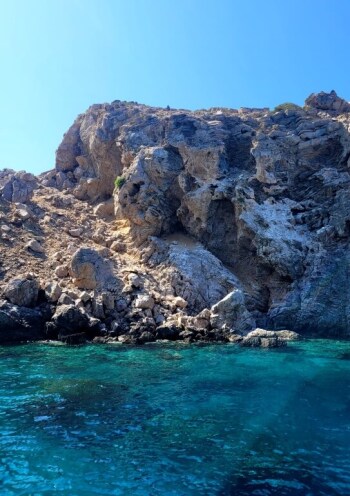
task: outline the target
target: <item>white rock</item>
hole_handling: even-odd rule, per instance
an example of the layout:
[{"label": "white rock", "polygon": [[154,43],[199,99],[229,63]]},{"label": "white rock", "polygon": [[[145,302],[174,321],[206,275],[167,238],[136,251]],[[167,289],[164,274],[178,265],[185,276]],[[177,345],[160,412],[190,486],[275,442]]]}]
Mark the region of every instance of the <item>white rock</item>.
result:
[{"label": "white rock", "polygon": [[153,298],[149,295],[138,295],[135,301],[134,305],[136,308],[145,309],[151,309],[153,308],[155,303]]}]

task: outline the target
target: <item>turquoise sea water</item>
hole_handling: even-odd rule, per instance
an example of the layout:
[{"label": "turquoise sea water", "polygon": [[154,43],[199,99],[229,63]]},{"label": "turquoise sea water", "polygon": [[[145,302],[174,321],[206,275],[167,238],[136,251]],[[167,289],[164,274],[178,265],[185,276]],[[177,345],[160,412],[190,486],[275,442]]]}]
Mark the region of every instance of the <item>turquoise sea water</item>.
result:
[{"label": "turquoise sea water", "polygon": [[156,496],[161,495],[252,495],[257,496],[282,495],[350,495],[350,343],[316,340],[291,344],[288,348],[275,350],[244,349],[234,345],[211,345],[155,344],[133,348],[115,345],[106,346],[66,347],[35,344],[12,347],[0,347],[0,495],[67,495],[71,496],[108,495]]}]

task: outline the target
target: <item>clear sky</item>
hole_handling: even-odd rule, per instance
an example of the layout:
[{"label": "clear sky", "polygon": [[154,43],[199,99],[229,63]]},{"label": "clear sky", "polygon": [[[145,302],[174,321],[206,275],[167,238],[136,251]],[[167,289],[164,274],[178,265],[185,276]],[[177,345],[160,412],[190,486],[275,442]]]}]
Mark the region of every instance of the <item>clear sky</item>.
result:
[{"label": "clear sky", "polygon": [[237,107],[246,106],[273,106],[290,100],[300,105],[311,92],[335,90],[349,101],[350,0],[0,0],[0,168],[23,169],[37,173],[53,168],[55,151],[65,132],[78,114],[94,103],[110,102],[116,99],[137,101],[146,104],[194,109],[214,106]]}]

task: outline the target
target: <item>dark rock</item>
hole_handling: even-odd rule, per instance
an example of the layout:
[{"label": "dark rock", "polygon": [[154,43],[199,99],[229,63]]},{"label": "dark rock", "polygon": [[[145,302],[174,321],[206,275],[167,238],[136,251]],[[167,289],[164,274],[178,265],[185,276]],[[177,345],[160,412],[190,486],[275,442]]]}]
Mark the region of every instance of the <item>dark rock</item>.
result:
[{"label": "dark rock", "polygon": [[63,337],[75,334],[84,333],[91,338],[101,331],[101,323],[97,319],[93,319],[85,312],[73,305],[62,305],[57,307],[55,312],[51,320],[47,325],[47,333],[50,337],[57,336],[62,340]]},{"label": "dark rock", "polygon": [[141,344],[148,343],[146,342],[151,342],[155,341],[155,337],[154,334],[148,331],[143,331],[139,337],[138,336],[137,342]]},{"label": "dark rock", "polygon": [[87,339],[86,333],[82,332],[84,333],[78,333],[74,334],[64,335],[59,334],[58,337],[59,340],[69,345],[78,345],[86,343]]},{"label": "dark rock", "polygon": [[50,319],[52,312],[50,306],[45,305],[35,308],[20,307],[2,300],[0,303],[0,343],[16,343],[24,341],[33,341],[43,339],[45,338],[45,323]]},{"label": "dark rock", "polygon": [[168,325],[164,324],[156,328],[156,338],[162,340],[164,339],[169,340],[178,340],[181,329],[173,325]]},{"label": "dark rock", "polygon": [[287,344],[286,340],[278,338],[279,337],[268,337],[270,338],[264,337],[260,338],[262,337],[255,336],[257,337],[245,337],[240,343],[241,346],[248,347],[253,347],[272,348],[283,347],[287,345]]}]

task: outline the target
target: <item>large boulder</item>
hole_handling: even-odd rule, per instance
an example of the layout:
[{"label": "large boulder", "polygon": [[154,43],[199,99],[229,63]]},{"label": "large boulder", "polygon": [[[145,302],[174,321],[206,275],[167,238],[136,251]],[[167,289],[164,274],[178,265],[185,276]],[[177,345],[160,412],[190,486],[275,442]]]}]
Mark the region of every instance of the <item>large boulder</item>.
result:
[{"label": "large boulder", "polygon": [[220,329],[221,328],[228,328],[236,332],[246,332],[250,330],[254,327],[255,322],[245,305],[244,293],[239,289],[235,289],[227,295],[221,300],[211,307],[211,323],[212,327]]},{"label": "large boulder", "polygon": [[95,289],[98,287],[107,287],[116,283],[115,277],[113,275],[110,263],[95,250],[90,248],[82,247],[75,252],[71,260],[70,271],[74,284],[79,288],[88,290]]},{"label": "large boulder", "polygon": [[33,277],[22,277],[13,279],[6,285],[3,291],[3,296],[14,305],[22,306],[27,307],[31,307],[35,306],[38,297],[39,285],[37,280]]},{"label": "large boulder", "polygon": [[183,242],[171,242],[168,248],[168,255],[166,261],[172,268],[171,277],[171,282],[176,294],[188,303],[188,310],[195,314],[211,306],[226,295],[230,291],[237,286],[238,282],[234,275],[222,264],[220,260],[198,243],[194,244]]},{"label": "large boulder", "polygon": [[100,326],[99,321],[90,317],[86,312],[72,304],[68,305],[62,305],[58,306],[51,320],[47,325],[47,333],[49,337],[58,337],[60,339],[63,337],[78,334],[85,333],[90,336],[94,336],[99,332]]}]

